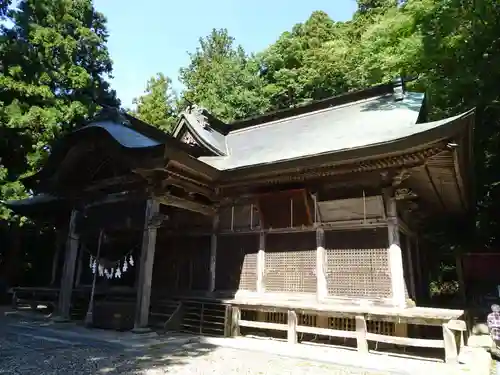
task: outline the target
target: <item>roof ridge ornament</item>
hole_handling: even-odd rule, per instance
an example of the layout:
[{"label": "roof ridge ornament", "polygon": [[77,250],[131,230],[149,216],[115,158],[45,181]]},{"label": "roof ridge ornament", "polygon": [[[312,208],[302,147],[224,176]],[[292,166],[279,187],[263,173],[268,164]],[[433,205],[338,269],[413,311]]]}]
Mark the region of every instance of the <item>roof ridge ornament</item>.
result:
[{"label": "roof ridge ornament", "polygon": [[187,113],[191,114],[191,115],[195,116],[196,120],[202,125],[204,129],[206,129],[210,128],[210,123],[209,125],[208,116],[204,113],[208,113],[207,109],[203,107],[196,104],[192,104],[187,107]]},{"label": "roof ridge ornament", "polygon": [[393,92],[394,100],[396,101],[400,101],[404,99],[405,95],[405,90],[403,78],[401,76],[396,78],[393,81],[393,86],[394,94]]}]

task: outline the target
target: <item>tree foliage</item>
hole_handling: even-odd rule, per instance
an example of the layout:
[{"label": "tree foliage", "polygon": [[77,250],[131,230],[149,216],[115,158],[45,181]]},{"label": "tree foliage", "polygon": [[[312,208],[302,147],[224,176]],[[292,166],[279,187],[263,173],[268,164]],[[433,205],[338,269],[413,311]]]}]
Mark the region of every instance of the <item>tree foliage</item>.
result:
[{"label": "tree foliage", "polygon": [[176,92],[172,88],[172,80],[161,73],[159,73],[148,81],[144,95],[134,99],[133,103],[136,105],[136,109],[130,113],[133,115],[146,122],[157,127],[166,132],[170,133],[173,129],[177,120],[177,110],[178,100]]},{"label": "tree foliage", "polygon": [[253,114],[262,113],[268,106],[268,101],[263,92],[263,82],[259,76],[260,68],[258,62],[253,56],[246,54],[243,48],[234,44],[234,40],[225,29],[218,30],[214,29],[208,36],[199,40],[199,47],[194,53],[190,54],[190,62],[189,66],[180,70],[180,81],[186,87],[182,95],[183,99],[209,108],[212,113],[223,120],[229,121],[246,117]]},{"label": "tree foliage", "polygon": [[[84,121],[96,111],[97,104],[118,105],[117,99],[106,81],[112,70],[112,62],[106,47],[107,33],[104,16],[94,10],[91,0],[22,0],[17,3],[15,8],[8,8],[9,1],[0,2],[0,16],[4,15],[10,22],[2,24],[0,31],[0,133],[0,199],[14,199],[28,195],[19,178],[37,170],[45,159],[54,140]],[[0,212],[1,218],[7,218],[10,214],[4,210]]]}]

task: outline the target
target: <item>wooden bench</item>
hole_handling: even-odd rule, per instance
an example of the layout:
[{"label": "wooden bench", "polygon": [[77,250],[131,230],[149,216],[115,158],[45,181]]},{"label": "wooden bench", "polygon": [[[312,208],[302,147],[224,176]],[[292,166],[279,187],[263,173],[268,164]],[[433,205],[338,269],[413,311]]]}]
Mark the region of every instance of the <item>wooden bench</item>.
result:
[{"label": "wooden bench", "polygon": [[[463,310],[455,310],[415,307],[402,309],[400,308],[377,306],[345,305],[335,305],[315,303],[288,302],[253,300],[238,301],[238,300],[227,301],[231,304],[231,314],[230,331],[232,336],[240,336],[240,327],[248,327],[260,329],[283,331],[287,331],[287,339],[290,344],[298,344],[298,333],[305,333],[324,336],[355,339],[359,352],[368,352],[368,341],[378,342],[403,346],[444,349],[445,363],[457,363],[460,350],[465,344],[464,334],[466,330],[466,325],[464,321],[459,319],[464,314]],[[443,339],[410,338],[397,336],[397,329],[394,336],[368,332],[367,325],[368,320],[396,323],[396,325],[407,324],[426,326],[441,326]],[[310,314],[320,316],[348,318],[355,320],[355,330],[351,331],[300,325],[297,318],[299,314]],[[241,318],[241,309],[271,312],[279,312],[287,314],[287,324],[247,320]]]},{"label": "wooden bench", "polygon": [[59,293],[59,288],[55,288],[25,287],[14,287],[9,290],[9,293],[12,294],[12,307],[15,309],[19,309],[23,306],[29,307],[33,310],[37,310],[39,305],[43,305],[55,309],[57,304]]}]

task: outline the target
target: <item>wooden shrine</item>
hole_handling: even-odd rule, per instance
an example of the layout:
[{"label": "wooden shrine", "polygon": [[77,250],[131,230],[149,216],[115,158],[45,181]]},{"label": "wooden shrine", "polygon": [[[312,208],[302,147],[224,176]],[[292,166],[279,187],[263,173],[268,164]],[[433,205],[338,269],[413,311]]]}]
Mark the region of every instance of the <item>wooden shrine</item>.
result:
[{"label": "wooden shrine", "polygon": [[[471,185],[474,110],[435,122],[427,122],[425,95],[406,91],[402,80],[225,125],[205,109],[192,105],[181,114],[172,137],[126,114],[108,110],[56,144],[44,169],[24,182],[39,195],[55,201],[70,221],[57,311],[68,318],[72,297],[85,272],[77,271],[78,258],[86,265],[95,250],[99,230],[117,237],[128,235],[130,244],[137,243],[137,273],[125,284],[135,296],[135,328],[145,328],[164,313],[163,327],[188,327],[189,311],[204,306],[196,316],[201,325],[217,314],[222,316],[224,334],[238,334],[243,327],[288,332],[289,341],[295,343],[299,333],[357,340],[359,350],[367,350],[367,340],[401,345],[446,348],[447,360],[454,361],[458,355],[452,330],[464,331],[460,318],[464,311],[418,308],[427,288],[425,265],[426,244],[421,242],[420,223],[430,217],[466,217],[473,201]],[[408,338],[407,323],[442,326],[445,340]],[[7,203],[14,210],[33,217],[37,211],[33,200]],[[80,241],[81,236],[93,237],[94,248],[84,255]],[[102,293],[112,293],[113,284]],[[91,279],[87,265],[87,286]]]}]

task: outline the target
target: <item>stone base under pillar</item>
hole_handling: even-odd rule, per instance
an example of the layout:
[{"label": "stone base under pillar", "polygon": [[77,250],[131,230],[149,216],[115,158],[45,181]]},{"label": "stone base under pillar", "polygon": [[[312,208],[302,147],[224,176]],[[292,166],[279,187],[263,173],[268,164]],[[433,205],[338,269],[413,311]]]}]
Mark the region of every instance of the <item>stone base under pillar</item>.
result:
[{"label": "stone base under pillar", "polygon": [[134,327],[131,331],[132,333],[141,334],[151,333],[152,332],[151,328],[147,327]]}]

